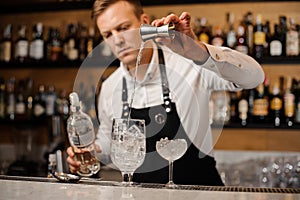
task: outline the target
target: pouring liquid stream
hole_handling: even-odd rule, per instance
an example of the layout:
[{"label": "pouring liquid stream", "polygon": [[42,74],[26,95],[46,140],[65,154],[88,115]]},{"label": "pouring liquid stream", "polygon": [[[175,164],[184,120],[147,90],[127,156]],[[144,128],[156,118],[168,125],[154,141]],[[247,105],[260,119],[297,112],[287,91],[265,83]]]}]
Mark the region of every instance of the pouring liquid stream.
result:
[{"label": "pouring liquid stream", "polygon": [[133,89],[129,105],[129,112],[127,120],[129,124],[129,120],[131,117],[131,111],[134,98],[136,86],[137,80],[138,68],[141,62],[143,51],[145,43],[146,42],[142,41],[139,51],[137,58],[135,70],[134,80]]}]

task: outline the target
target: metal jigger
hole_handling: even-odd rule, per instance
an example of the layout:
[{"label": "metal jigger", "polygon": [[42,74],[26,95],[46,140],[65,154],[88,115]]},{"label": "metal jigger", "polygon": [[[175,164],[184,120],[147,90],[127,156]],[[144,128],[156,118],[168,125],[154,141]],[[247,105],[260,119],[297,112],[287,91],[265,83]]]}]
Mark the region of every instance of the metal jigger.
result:
[{"label": "metal jigger", "polygon": [[142,39],[144,42],[148,40],[153,39],[160,37],[168,37],[173,39],[175,36],[175,25],[172,23],[170,23],[159,27],[148,25],[150,24],[142,24],[140,28],[140,32]]}]

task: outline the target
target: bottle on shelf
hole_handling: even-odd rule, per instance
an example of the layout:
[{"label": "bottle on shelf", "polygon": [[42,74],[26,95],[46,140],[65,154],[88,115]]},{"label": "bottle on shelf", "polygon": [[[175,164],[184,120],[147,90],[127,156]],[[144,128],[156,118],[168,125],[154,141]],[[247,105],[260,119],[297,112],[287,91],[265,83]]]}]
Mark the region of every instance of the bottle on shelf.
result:
[{"label": "bottle on shelf", "polygon": [[286,56],[298,56],[299,54],[299,31],[296,30],[296,26],[295,23],[294,18],[290,18],[290,25],[287,32],[286,33]]},{"label": "bottle on shelf", "polygon": [[283,54],[283,44],[284,38],[280,31],[279,26],[278,24],[274,24],[274,32],[271,38],[269,48],[269,55],[272,56],[282,56]]},{"label": "bottle on shelf", "polygon": [[295,110],[295,96],[291,91],[292,80],[290,76],[288,76],[286,82],[286,87],[284,95],[284,112],[286,123],[286,125],[290,127],[293,126],[294,122]]},{"label": "bottle on shelf", "polygon": [[77,34],[78,28],[75,24],[72,23],[67,26],[67,35],[64,42],[63,49],[63,55],[68,59],[66,60],[73,61],[78,60],[79,56],[79,47]]},{"label": "bottle on shelf", "polygon": [[249,50],[246,39],[245,30],[244,26],[240,25],[239,24],[237,31],[237,40],[236,44],[235,49],[240,52],[247,55],[249,52]]},{"label": "bottle on shelf", "polygon": [[22,79],[21,78],[18,82],[17,89],[16,99],[15,110],[15,115],[16,119],[21,120],[27,119],[26,118],[26,107],[25,92],[25,81]]},{"label": "bottle on shelf", "polygon": [[87,55],[88,57],[92,57],[93,55],[93,49],[101,42],[97,41],[98,36],[97,38],[96,36],[95,29],[93,26],[90,26],[88,30],[88,36],[86,49],[87,51]]},{"label": "bottle on shelf", "polygon": [[25,84],[26,84],[25,87],[24,95],[26,104],[26,116],[29,120],[30,119],[33,117],[33,102],[34,104],[33,99],[34,101],[33,92],[33,79],[31,78],[27,78]]},{"label": "bottle on shelf", "polygon": [[86,24],[85,23],[81,23],[79,27],[79,32],[80,32],[79,36],[80,36],[78,40],[78,52],[79,56],[78,56],[80,61],[83,61],[86,57],[88,53],[88,29]]},{"label": "bottle on shelf", "polygon": [[263,32],[262,15],[260,14],[259,13],[256,17],[256,23],[254,29],[254,58],[259,59],[261,59],[264,55],[264,46],[266,42],[266,35],[264,31]]},{"label": "bottle on shelf", "polygon": [[241,94],[241,98],[239,99],[238,106],[239,119],[240,123],[242,126],[246,126],[248,123],[248,115],[249,109],[248,111],[249,106],[248,101],[248,90],[242,90]]},{"label": "bottle on shelf", "polygon": [[270,97],[270,118],[272,119],[271,121],[275,127],[279,127],[282,123],[283,113],[282,115],[283,107],[283,98],[280,91],[279,82],[277,81],[273,83],[273,86],[272,91]]},{"label": "bottle on shelf", "polygon": [[3,38],[1,42],[0,49],[0,61],[8,63],[12,61],[13,55],[13,48],[12,31],[12,24],[8,24],[4,29],[3,34]]},{"label": "bottle on shelf", "polygon": [[53,62],[58,62],[63,60],[63,42],[61,38],[60,32],[58,28],[49,28],[47,44],[46,45],[46,56],[48,61]]},{"label": "bottle on shelf", "polygon": [[40,119],[45,117],[46,113],[46,96],[45,87],[42,83],[38,88],[38,91],[34,98],[33,110],[33,114],[35,118],[40,118]]},{"label": "bottle on shelf", "polygon": [[15,78],[13,77],[7,81],[7,99],[6,108],[7,118],[11,120],[14,120],[15,118],[16,103],[15,92]]},{"label": "bottle on shelf", "polygon": [[82,176],[91,176],[99,172],[100,168],[100,163],[96,156],[96,151],[94,142],[95,136],[94,127],[90,117],[86,113],[82,112],[80,102],[77,93],[73,92],[69,95],[70,99],[70,115],[67,121],[67,129],[69,141],[71,145],[74,149],[75,155],[75,159],[81,162],[81,166],[77,173]]},{"label": "bottle on shelf", "polygon": [[251,12],[247,12],[244,18],[245,29],[246,37],[246,41],[248,48],[249,52],[247,53],[252,56],[254,55],[254,32],[253,17],[253,13]]},{"label": "bottle on shelf", "polygon": [[32,61],[36,62],[41,61],[44,59],[45,55],[44,50],[45,52],[44,42],[45,44],[43,37],[43,24],[40,22],[33,26],[33,38],[30,44],[29,51],[29,56]]},{"label": "bottle on shelf", "polygon": [[202,17],[200,22],[201,30],[199,36],[199,41],[209,44],[210,44],[211,40],[211,32],[207,23],[207,19],[204,17]]},{"label": "bottle on shelf", "polygon": [[298,82],[294,93],[295,93],[295,123],[300,124],[300,79]]},{"label": "bottle on shelf", "polygon": [[211,45],[220,47],[223,46],[224,46],[225,40],[223,34],[222,28],[220,26],[216,26],[215,30],[215,34],[212,38],[211,41]]},{"label": "bottle on shelf", "polygon": [[257,123],[264,123],[268,122],[269,103],[269,98],[267,92],[265,88],[265,85],[267,81],[267,79],[265,79],[264,83],[259,84],[256,88],[254,97],[253,106],[253,114],[252,112],[253,117],[253,121]]},{"label": "bottle on shelf", "polygon": [[64,121],[65,120],[68,118],[69,114],[69,102],[67,96],[66,90],[65,89],[61,89],[57,98],[57,109],[58,115],[60,115]]},{"label": "bottle on shelf", "polygon": [[263,32],[265,33],[265,37],[264,50],[263,56],[268,56],[269,54],[269,49],[270,49],[269,47],[272,35],[271,37],[270,22],[268,19],[263,26]]},{"label": "bottle on shelf", "polygon": [[230,96],[230,121],[231,123],[235,123],[238,122],[238,104],[240,96],[240,92],[236,92],[232,91],[234,92],[229,92]]},{"label": "bottle on shelf", "polygon": [[46,107],[46,111],[45,109],[46,116],[51,116],[56,114],[57,108],[56,101],[57,103],[57,96],[54,85],[50,85],[48,89],[48,93],[47,91],[45,99]]},{"label": "bottle on shelf", "polygon": [[4,78],[0,77],[0,119],[5,119],[6,117],[6,91],[5,82]]},{"label": "bottle on shelf", "polygon": [[27,29],[26,25],[20,25],[18,29],[18,38],[15,44],[15,58],[16,62],[21,63],[27,62],[28,61],[29,53],[29,43],[28,39],[26,35],[27,31]]},{"label": "bottle on shelf", "polygon": [[230,12],[226,14],[227,27],[226,34],[226,46],[228,46],[230,48],[234,48],[236,44],[237,40],[236,35],[234,28],[234,14]]},{"label": "bottle on shelf", "polygon": [[281,34],[283,38],[282,47],[283,50],[282,55],[285,56],[286,56],[286,36],[288,28],[287,27],[287,21],[286,16],[281,16],[283,15],[279,16],[279,28],[280,36]]}]

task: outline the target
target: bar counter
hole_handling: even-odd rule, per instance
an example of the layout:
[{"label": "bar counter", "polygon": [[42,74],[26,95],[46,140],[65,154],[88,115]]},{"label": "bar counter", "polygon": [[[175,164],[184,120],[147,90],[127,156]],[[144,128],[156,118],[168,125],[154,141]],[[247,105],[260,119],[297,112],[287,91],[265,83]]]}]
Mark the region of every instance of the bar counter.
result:
[{"label": "bar counter", "polygon": [[220,200],[250,200],[254,199],[265,200],[300,200],[300,189],[281,189],[259,190],[263,188],[243,188],[199,186],[184,186],[180,189],[166,189],[162,188],[162,185],[152,184],[141,184],[141,186],[135,187],[123,187],[113,185],[118,182],[95,180],[81,180],[77,183],[62,183],[53,178],[27,177],[22,177],[0,176],[0,199],[7,200],[15,199],[30,200],[35,199],[76,200],[80,199],[97,200],[118,200],[122,199],[133,200],[155,200],[159,199],[168,200],[197,199]]}]

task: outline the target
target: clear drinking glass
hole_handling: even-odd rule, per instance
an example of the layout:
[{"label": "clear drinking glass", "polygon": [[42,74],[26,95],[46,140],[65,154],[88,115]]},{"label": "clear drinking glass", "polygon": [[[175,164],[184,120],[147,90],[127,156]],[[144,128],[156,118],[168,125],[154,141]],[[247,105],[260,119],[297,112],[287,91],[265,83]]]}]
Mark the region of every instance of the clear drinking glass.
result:
[{"label": "clear drinking glass", "polygon": [[187,149],[187,143],[185,139],[176,139],[170,140],[167,138],[161,138],[159,142],[158,140],[156,143],[156,149],[159,155],[163,157],[165,159],[169,161],[169,182],[164,186],[168,188],[174,188],[178,186],[173,182],[173,162],[178,159],[182,157],[185,153]]},{"label": "clear drinking glass", "polygon": [[145,120],[134,119],[120,118],[115,118],[113,121],[111,139],[111,150],[110,154],[113,164],[117,166],[120,170],[122,174],[123,179],[122,186],[130,186],[133,184],[132,179],[133,174],[136,169],[141,166],[144,160],[146,152],[146,137]]}]

